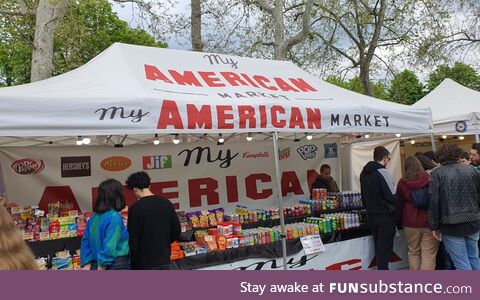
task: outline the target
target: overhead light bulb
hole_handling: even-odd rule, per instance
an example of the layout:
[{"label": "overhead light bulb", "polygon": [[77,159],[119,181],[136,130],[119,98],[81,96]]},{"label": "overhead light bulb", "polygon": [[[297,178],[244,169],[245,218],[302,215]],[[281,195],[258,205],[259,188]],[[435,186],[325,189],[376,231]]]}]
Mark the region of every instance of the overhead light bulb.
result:
[{"label": "overhead light bulb", "polygon": [[83,140],[81,136],[78,136],[77,139],[76,144],[79,145],[79,146],[83,144]]},{"label": "overhead light bulb", "polygon": [[179,135],[177,134],[175,134],[173,141],[174,144],[179,144],[180,142]]},{"label": "overhead light bulb", "polygon": [[158,137],[158,134],[155,134],[155,139],[153,141],[154,146],[155,145],[159,145],[160,143],[160,141]]},{"label": "overhead light bulb", "polygon": [[412,139],[410,142],[413,146],[416,142],[415,141],[415,140]]},{"label": "overhead light bulb", "polygon": [[398,138],[402,137],[401,136],[401,135],[402,134],[398,133],[394,135]]},{"label": "overhead light bulb", "polygon": [[251,133],[248,133],[246,137],[246,140],[250,142],[251,141],[253,140],[253,137]]},{"label": "overhead light bulb", "polygon": [[223,144],[224,143],[224,139],[221,133],[218,135],[218,143]]},{"label": "overhead light bulb", "polygon": [[306,139],[308,140],[312,140],[313,136],[310,134],[306,133]]},{"label": "overhead light bulb", "polygon": [[365,134],[364,138],[365,137],[367,139],[371,136],[369,134]]},{"label": "overhead light bulb", "polygon": [[465,137],[463,136],[459,136],[460,141],[461,140],[464,140]]},{"label": "overhead light bulb", "polygon": [[91,140],[90,138],[86,137],[84,137],[82,141],[84,145],[85,144],[87,145],[90,144]]},{"label": "overhead light bulb", "polygon": [[442,139],[447,139],[447,135],[442,135]]}]

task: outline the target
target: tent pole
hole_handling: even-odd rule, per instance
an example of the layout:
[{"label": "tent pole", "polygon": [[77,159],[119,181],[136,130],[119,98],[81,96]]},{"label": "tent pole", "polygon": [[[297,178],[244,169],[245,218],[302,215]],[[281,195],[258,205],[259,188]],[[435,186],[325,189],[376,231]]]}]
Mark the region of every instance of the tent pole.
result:
[{"label": "tent pole", "polygon": [[480,133],[478,121],[477,114],[478,113],[474,112],[475,131],[475,135],[476,143],[480,143]]},{"label": "tent pole", "polygon": [[430,135],[431,141],[431,145],[433,153],[434,152],[436,152],[436,146],[435,137],[433,132],[432,131]]},{"label": "tent pole", "polygon": [[287,260],[286,241],[286,237],[284,213],[284,207],[281,186],[281,181],[279,161],[278,132],[273,132],[272,136],[273,138],[274,155],[275,161],[276,176],[277,186],[277,197],[279,201],[280,216],[281,232],[282,251],[283,261],[283,269],[287,271]]}]

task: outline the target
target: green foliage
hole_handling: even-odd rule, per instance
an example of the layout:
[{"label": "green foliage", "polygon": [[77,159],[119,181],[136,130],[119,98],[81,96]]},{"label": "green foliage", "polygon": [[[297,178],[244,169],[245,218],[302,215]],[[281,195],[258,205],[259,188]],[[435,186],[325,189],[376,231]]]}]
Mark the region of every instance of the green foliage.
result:
[{"label": "green foliage", "polygon": [[[111,45],[116,42],[158,47],[166,47],[166,44],[157,42],[153,37],[143,30],[130,28],[127,23],[119,19],[116,13],[112,11],[111,4],[106,0],[83,0],[74,2],[55,31],[54,54],[54,75],[61,74],[83,65]],[[0,16],[0,82],[10,86],[29,82],[32,47],[35,29],[35,17],[4,17]],[[6,5],[2,3],[0,8],[12,8],[15,4]]]},{"label": "green foliage", "polygon": [[[364,90],[360,79],[358,76],[351,79],[347,81],[345,81],[334,75],[326,77],[325,81],[343,88],[359,93],[364,94]],[[386,92],[384,84],[381,82],[376,82],[370,81],[371,86],[373,91],[373,96],[380,99],[384,99],[384,100],[388,99],[388,93]]]},{"label": "green foliage", "polygon": [[418,78],[412,71],[408,70],[404,70],[396,75],[394,79],[391,81],[389,91],[389,100],[399,103],[409,105],[413,104],[424,96],[423,87]]},{"label": "green foliage", "polygon": [[440,84],[444,79],[449,78],[457,82],[458,83],[475,90],[480,91],[480,76],[470,65],[460,62],[456,62],[453,67],[446,65],[442,65],[437,68],[434,72],[430,74],[427,81],[428,91],[432,90]]}]

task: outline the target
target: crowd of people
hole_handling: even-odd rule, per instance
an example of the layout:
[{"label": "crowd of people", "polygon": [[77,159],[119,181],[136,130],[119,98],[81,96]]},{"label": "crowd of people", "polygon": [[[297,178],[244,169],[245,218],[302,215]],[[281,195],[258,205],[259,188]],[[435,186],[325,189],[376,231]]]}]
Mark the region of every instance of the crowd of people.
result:
[{"label": "crowd of people", "polygon": [[456,144],[446,143],[441,145],[437,153],[429,152],[416,154],[405,159],[404,174],[395,188],[391,177],[385,169],[390,160],[390,152],[381,146],[374,149],[373,160],[365,165],[360,177],[362,200],[369,216],[375,246],[377,269],[388,270],[390,257],[392,252],[396,226],[404,229],[407,242],[409,270],[435,270],[439,250],[446,269],[469,270],[480,270],[479,250],[480,216],[480,144],[474,144],[469,154],[465,152]]}]

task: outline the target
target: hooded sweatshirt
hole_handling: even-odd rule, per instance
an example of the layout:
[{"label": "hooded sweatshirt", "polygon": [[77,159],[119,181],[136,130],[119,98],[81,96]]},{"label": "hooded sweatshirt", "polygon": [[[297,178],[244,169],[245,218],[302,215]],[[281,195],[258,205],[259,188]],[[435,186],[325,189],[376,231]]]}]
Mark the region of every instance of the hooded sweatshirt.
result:
[{"label": "hooded sweatshirt", "polygon": [[368,214],[395,214],[395,200],[394,195],[396,191],[392,180],[389,174],[383,165],[375,161],[371,161],[365,165],[360,175],[362,202],[366,209]]},{"label": "hooded sweatshirt", "polygon": [[417,180],[408,181],[402,177],[399,182],[397,186],[398,211],[397,211],[399,219],[402,223],[404,227],[421,228],[428,228],[428,209],[419,208],[414,204],[411,195],[411,191],[415,190],[428,187],[429,183],[429,174],[425,172]]}]

